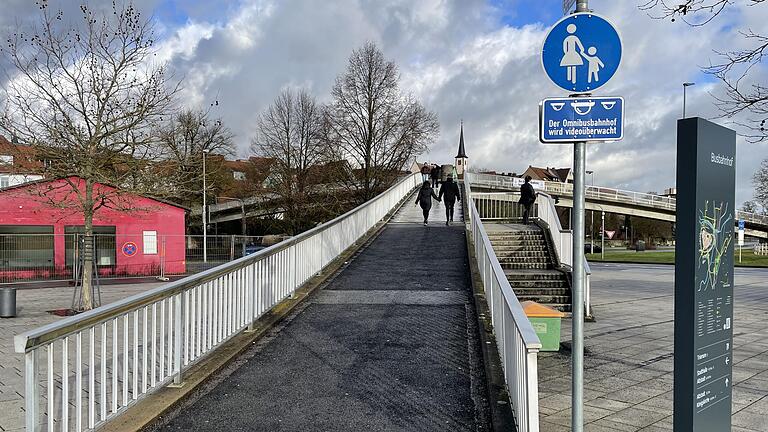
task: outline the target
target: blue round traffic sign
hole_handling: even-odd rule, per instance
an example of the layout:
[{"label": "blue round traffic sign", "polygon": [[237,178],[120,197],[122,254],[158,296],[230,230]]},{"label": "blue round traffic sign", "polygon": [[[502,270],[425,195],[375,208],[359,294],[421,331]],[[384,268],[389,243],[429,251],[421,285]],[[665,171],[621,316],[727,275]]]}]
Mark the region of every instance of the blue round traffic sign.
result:
[{"label": "blue round traffic sign", "polygon": [[138,249],[137,245],[133,242],[127,242],[123,244],[122,249],[123,254],[128,257],[131,257],[137,254],[138,250]]},{"label": "blue round traffic sign", "polygon": [[593,13],[583,12],[566,16],[555,24],[546,37],[542,51],[542,64],[546,73],[553,83],[569,92],[588,93],[602,86],[609,81],[618,69],[622,54],[621,40],[617,31],[612,24],[602,17]]}]

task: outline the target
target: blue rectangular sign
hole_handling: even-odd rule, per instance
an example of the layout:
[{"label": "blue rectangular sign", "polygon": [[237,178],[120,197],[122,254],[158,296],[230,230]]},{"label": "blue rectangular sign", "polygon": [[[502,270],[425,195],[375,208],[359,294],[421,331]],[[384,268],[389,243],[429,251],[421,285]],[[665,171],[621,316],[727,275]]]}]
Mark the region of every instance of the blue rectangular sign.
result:
[{"label": "blue rectangular sign", "polygon": [[544,99],[540,105],[540,142],[545,143],[565,143],[581,141],[617,141],[623,139],[624,99],[620,97],[590,97],[588,98],[552,98]]},{"label": "blue rectangular sign", "polygon": [[740,230],[744,230],[745,228],[745,221],[743,220],[739,220],[738,223],[738,229]]}]

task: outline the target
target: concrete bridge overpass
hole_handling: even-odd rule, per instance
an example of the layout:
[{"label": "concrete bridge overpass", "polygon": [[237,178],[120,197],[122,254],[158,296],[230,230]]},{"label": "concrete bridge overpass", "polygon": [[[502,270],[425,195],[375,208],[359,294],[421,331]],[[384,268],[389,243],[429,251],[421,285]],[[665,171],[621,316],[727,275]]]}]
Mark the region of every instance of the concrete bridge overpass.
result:
[{"label": "concrete bridge overpass", "polygon": [[[675,222],[676,198],[658,195],[597,186],[586,186],[586,210],[628,215],[670,222]],[[486,174],[473,174],[474,184],[477,188],[489,191],[510,191],[519,190],[519,180],[512,177]],[[556,206],[573,208],[573,184],[568,183],[540,181],[537,185],[539,190],[556,198]],[[762,238],[768,238],[768,216],[744,212],[736,210],[735,220],[745,220],[745,234],[751,236]]]}]

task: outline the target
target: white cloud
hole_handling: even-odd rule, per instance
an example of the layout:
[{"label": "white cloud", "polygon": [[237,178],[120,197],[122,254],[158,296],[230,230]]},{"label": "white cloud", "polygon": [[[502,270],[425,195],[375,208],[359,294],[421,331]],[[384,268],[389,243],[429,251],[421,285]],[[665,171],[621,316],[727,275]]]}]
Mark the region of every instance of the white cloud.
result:
[{"label": "white cloud", "polygon": [[[548,81],[541,69],[539,53],[549,22],[515,27],[500,24],[500,12],[485,0],[394,0],[386,1],[342,0],[324,3],[312,0],[243,0],[229,3],[226,11],[209,20],[203,12],[164,34],[161,53],[171,59],[178,74],[185,76],[184,102],[195,106],[219,100],[218,113],[237,135],[237,143],[245,156],[257,116],[285,86],[306,85],[322,100],[327,100],[334,79],[344,68],[350,52],[367,41],[377,42],[388,56],[400,65],[403,88],[418,96],[441,120],[441,136],[424,158],[440,162],[452,161],[458,140],[459,120],[463,118],[470,164],[504,171],[521,171],[529,165],[570,165],[573,151],[569,145],[541,145],[537,138],[537,109],[540,99],[565,94]],[[722,85],[700,73],[700,67],[718,59],[713,50],[723,50],[745,45],[744,39],[733,30],[750,26],[757,29],[768,20],[768,6],[738,7],[709,25],[694,29],[682,23],[653,20],[637,8],[636,2],[593,0],[590,6],[617,24],[623,38],[624,58],[618,73],[598,94],[625,96],[627,107],[626,139],[620,143],[590,145],[587,160],[600,184],[644,191],[660,191],[673,184],[676,136],[675,127],[682,105],[682,81],[699,81],[688,90],[688,112],[712,119],[718,112],[709,93],[722,93]],[[748,144],[739,139],[738,202],[751,198],[750,178],[762,158],[768,157],[768,144]],[[507,3],[521,11],[529,5],[515,0]],[[147,8],[160,0],[142,0]],[[764,67],[759,71],[765,83],[768,75]]]}]

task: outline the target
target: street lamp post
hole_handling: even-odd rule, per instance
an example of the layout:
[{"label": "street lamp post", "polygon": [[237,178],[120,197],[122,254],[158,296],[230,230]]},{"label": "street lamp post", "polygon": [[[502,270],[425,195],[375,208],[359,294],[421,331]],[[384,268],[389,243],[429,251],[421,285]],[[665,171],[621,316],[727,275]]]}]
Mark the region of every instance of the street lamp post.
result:
[{"label": "street lamp post", "polygon": [[686,117],[686,91],[687,87],[695,85],[695,83],[691,82],[685,82],[681,85],[683,85],[683,105],[682,118],[685,119]]},{"label": "street lamp post", "polygon": [[202,176],[203,182],[202,193],[203,197],[202,208],[202,217],[203,239],[203,261],[207,263],[207,208],[206,197],[207,193],[206,174],[206,156],[210,150],[204,149],[202,152]]}]

